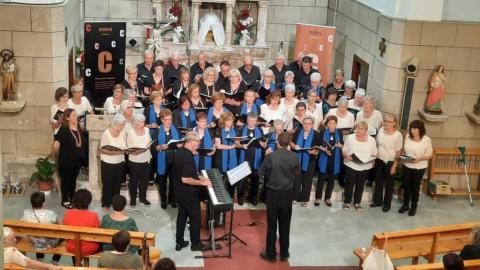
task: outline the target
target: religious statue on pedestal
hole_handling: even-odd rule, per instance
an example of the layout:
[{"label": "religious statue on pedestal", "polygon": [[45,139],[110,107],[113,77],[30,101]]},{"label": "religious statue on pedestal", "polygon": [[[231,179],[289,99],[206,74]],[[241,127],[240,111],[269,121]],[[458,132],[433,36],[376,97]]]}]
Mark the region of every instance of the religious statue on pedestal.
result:
[{"label": "religious statue on pedestal", "polygon": [[444,65],[438,65],[434,71],[429,81],[429,87],[427,99],[424,110],[427,113],[439,115],[442,114],[442,104],[444,99],[447,80],[446,80],[444,72]]},{"label": "religious statue on pedestal", "polygon": [[0,52],[2,59],[0,68],[0,72],[2,76],[3,80],[2,89],[2,101],[16,101],[16,87],[15,76],[17,71],[17,67],[15,63],[13,50],[5,49]]},{"label": "religious statue on pedestal", "polygon": [[200,27],[198,37],[200,45],[205,44],[206,38],[210,31],[212,31],[214,40],[216,45],[220,47],[225,44],[225,32],[224,27],[220,19],[217,14],[210,10],[210,11],[203,16],[200,20]]}]

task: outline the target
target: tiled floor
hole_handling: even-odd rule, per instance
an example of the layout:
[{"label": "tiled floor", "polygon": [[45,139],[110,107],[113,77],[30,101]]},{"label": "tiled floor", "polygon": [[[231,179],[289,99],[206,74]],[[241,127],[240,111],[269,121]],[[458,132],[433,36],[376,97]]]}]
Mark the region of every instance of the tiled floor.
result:
[{"label": "tiled floor", "polygon": [[[442,225],[480,220],[480,202],[477,198],[474,208],[470,206],[466,198],[460,197],[441,197],[436,200],[422,195],[417,216],[411,218],[406,214],[401,215],[397,213],[400,204],[398,199],[394,199],[392,210],[385,214],[378,208],[372,209],[368,207],[368,203],[364,202],[364,212],[352,211],[348,212],[342,211],[340,202],[335,202],[331,209],[322,204],[318,209],[312,205],[304,209],[295,204],[293,214],[291,232],[291,245],[290,249],[291,257],[289,261],[291,266],[354,266],[358,263],[351,251],[356,247],[369,246],[373,232],[407,229],[425,226]],[[138,210],[129,209],[128,214],[136,219],[139,228],[143,231],[155,232],[157,237],[156,243],[162,250],[162,255],[170,257],[181,267],[202,267],[205,262],[201,259],[194,259],[194,255],[199,255],[186,248],[180,252],[174,252],[174,244],[176,209],[169,208],[163,211],[158,205],[147,208],[139,203]],[[18,198],[3,198],[3,218],[20,218],[24,209],[29,206],[29,196]],[[64,209],[60,206],[58,194],[54,193],[48,196],[49,208],[56,210],[59,215],[63,215]],[[92,208],[101,218],[103,214],[98,202],[94,202]],[[62,263],[70,263],[70,258],[63,258]],[[251,208],[247,205],[244,209]],[[264,204],[258,207],[263,208]],[[27,194],[31,193],[30,189]]]}]

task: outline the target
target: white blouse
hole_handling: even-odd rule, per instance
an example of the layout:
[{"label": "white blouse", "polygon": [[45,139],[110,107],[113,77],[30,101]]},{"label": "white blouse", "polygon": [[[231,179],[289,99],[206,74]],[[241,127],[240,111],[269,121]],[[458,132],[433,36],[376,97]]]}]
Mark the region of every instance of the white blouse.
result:
[{"label": "white blouse", "polygon": [[331,108],[325,117],[325,120],[328,116],[333,115],[337,117],[337,127],[338,129],[349,128],[353,128],[355,124],[355,118],[353,114],[351,112],[347,111],[347,115],[344,117],[340,117],[337,113],[338,108],[333,108],[332,110]]},{"label": "white blouse", "polygon": [[[137,135],[134,129],[131,129],[127,134],[127,147],[130,148],[136,147],[139,148],[145,148],[151,141],[151,137],[149,131],[149,129],[145,127],[144,130],[144,135]],[[150,150],[148,150],[136,155],[131,155],[133,154],[128,155],[128,157],[129,161],[137,163],[144,163],[149,162],[152,156]]]},{"label": "white blouse", "polygon": [[307,105],[306,115],[309,116],[313,117],[315,120],[313,128],[317,131],[321,122],[323,121],[323,115],[322,104],[320,103],[316,103],[315,109],[312,111],[311,112],[308,108],[308,103],[306,103]]},{"label": "white blouse", "polygon": [[378,152],[378,158],[386,163],[390,161],[395,161],[396,152],[402,149],[403,139],[401,133],[397,130],[392,134],[386,134],[383,127],[380,129],[376,138],[377,142]]},{"label": "white blouse", "polygon": [[[404,149],[405,155],[415,158],[419,158],[423,156],[427,156],[432,155],[433,151],[431,140],[428,136],[424,135],[420,141],[418,142],[411,140],[408,134],[407,134],[404,145]],[[416,163],[405,162],[404,165],[409,168],[414,169],[424,169],[428,167],[428,160],[423,160]]]},{"label": "white blouse", "polygon": [[[283,105],[279,105],[277,110],[273,110],[268,107],[268,104],[262,104],[260,107],[261,112],[260,116],[269,122],[272,120],[280,120],[284,122],[285,123],[287,119],[286,118],[286,113],[285,109]],[[270,127],[262,127],[264,133],[268,133],[271,130],[273,130],[273,127],[269,128]]]},{"label": "white blouse", "polygon": [[[118,137],[114,137],[112,136],[109,128],[107,129],[106,129],[102,135],[100,143],[100,148],[104,146],[110,145],[121,149],[125,149],[127,148],[126,143],[126,135],[124,130],[121,131]],[[118,164],[125,161],[125,155],[121,154],[117,155],[108,155],[101,153],[100,155],[100,159],[105,162],[111,164]]]},{"label": "white blouse", "polygon": [[364,117],[364,112],[363,110],[357,113],[356,120],[355,122],[357,123],[360,121],[365,121],[368,125],[368,131],[369,135],[376,135],[378,130],[379,130],[383,123],[383,117],[380,111],[379,111],[375,109],[372,114],[369,118]]},{"label": "white blouse", "polygon": [[87,114],[88,112],[92,111],[92,108],[90,103],[86,97],[83,96],[82,95],[80,104],[75,104],[70,97],[67,102],[68,105],[69,106],[67,107],[75,110],[78,116],[82,116]]},{"label": "white blouse", "polygon": [[[377,148],[375,140],[372,136],[367,136],[367,142],[358,141],[355,134],[351,134],[346,137],[344,144],[343,152],[350,154],[362,155],[363,156],[368,157],[377,156]],[[357,163],[351,160],[344,159],[344,164],[349,167],[357,171],[364,171],[373,168],[374,162],[371,162],[363,164]]]},{"label": "white blouse", "polygon": [[286,104],[285,102],[285,98],[281,98],[280,103],[282,105],[283,105],[285,110],[289,116],[289,117],[293,117],[294,113],[295,115],[295,110],[296,106],[299,101],[297,98],[293,98],[293,103],[291,104]]},{"label": "white blouse", "polygon": [[120,110],[120,104],[117,105],[113,104],[113,97],[108,97],[105,102],[103,108],[107,110],[103,112],[105,113],[103,114],[115,114],[119,112]]}]

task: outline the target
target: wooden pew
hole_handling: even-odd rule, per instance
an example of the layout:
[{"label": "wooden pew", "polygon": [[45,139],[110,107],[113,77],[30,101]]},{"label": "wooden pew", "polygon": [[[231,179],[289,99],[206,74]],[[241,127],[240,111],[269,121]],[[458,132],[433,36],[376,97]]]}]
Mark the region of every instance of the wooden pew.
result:
[{"label": "wooden pew", "polygon": [[[444,270],[443,263],[430,263],[428,264],[420,264],[414,265],[398,266],[395,268],[398,270]],[[475,259],[477,260],[468,260],[464,261],[464,269],[467,270],[476,270],[480,269],[480,259]]]},{"label": "wooden pew", "polygon": [[429,263],[433,263],[437,254],[460,251],[464,245],[471,242],[471,231],[473,227],[480,226],[480,222],[457,224],[451,225],[420,228],[409,230],[379,233],[374,233],[370,248],[363,252],[361,248],[356,248],[353,252],[359,259],[359,265],[361,269],[364,260],[374,246],[375,247],[386,250],[391,260],[404,259],[412,258],[412,264],[417,264],[419,257],[425,257]]},{"label": "wooden pew", "polygon": [[[12,228],[17,236],[23,236],[16,246],[18,250],[31,253],[58,254],[65,256],[75,256],[75,266],[80,266],[81,261],[80,250],[80,241],[90,241],[102,243],[111,243],[111,237],[119,230],[86,227],[51,224],[44,224],[34,223],[17,220],[4,220],[3,226],[7,226]],[[160,259],[161,251],[154,249],[149,249],[155,245],[155,233],[136,232],[130,231],[131,245],[135,246],[139,246],[142,252],[142,259],[145,266],[149,265],[151,261]],[[76,250],[72,253],[66,250],[65,241],[55,248],[40,251],[32,248],[27,236],[47,237],[74,240],[76,245]],[[88,265],[88,258],[100,258],[101,252],[91,255],[85,258]]]}]

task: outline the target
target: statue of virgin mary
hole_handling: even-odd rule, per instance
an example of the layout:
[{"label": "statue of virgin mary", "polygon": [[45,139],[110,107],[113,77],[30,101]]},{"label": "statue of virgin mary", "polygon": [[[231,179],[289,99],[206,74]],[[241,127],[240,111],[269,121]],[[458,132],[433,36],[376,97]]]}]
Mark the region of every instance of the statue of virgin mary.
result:
[{"label": "statue of virgin mary", "polygon": [[206,37],[209,31],[212,30],[213,34],[214,40],[217,46],[222,46],[225,42],[225,32],[224,27],[219,17],[212,11],[207,12],[200,20],[200,27],[198,36],[200,45],[204,44]]}]

